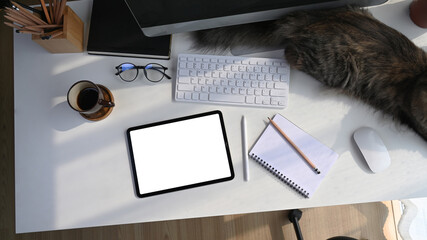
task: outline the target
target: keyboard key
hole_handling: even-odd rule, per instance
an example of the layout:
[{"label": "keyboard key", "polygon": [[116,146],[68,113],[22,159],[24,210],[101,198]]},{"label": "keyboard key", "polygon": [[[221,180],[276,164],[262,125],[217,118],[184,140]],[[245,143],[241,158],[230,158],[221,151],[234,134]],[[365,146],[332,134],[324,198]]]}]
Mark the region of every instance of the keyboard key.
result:
[{"label": "keyboard key", "polygon": [[274,88],[277,89],[286,89],[287,85],[286,83],[282,82],[276,82],[278,83],[274,83]]},{"label": "keyboard key", "polygon": [[267,66],[263,66],[265,67],[262,67],[262,72],[264,73],[268,73],[270,70],[271,69]]},{"label": "keyboard key", "polygon": [[286,90],[277,90],[273,89],[270,91],[270,95],[273,96],[282,96],[288,93],[287,92]]},{"label": "keyboard key", "polygon": [[282,67],[279,67],[277,70],[278,73],[281,74],[285,74],[287,71],[287,69]]},{"label": "keyboard key", "polygon": [[245,96],[241,95],[234,95],[216,94],[209,94],[209,99],[210,101],[225,102],[240,103],[244,103],[245,101]]},{"label": "keyboard key", "polygon": [[183,99],[184,97],[184,92],[177,92],[177,95],[176,95],[178,99]]},{"label": "keyboard key", "polygon": [[205,93],[200,93],[199,98],[200,96],[200,100],[205,101],[207,101],[209,96],[209,94]]},{"label": "keyboard key", "polygon": [[266,89],[263,89],[262,91],[262,95],[265,96],[269,96],[270,94],[270,90]]},{"label": "keyboard key", "polygon": [[179,77],[178,82],[181,83],[188,83],[186,84],[190,83],[190,79],[192,78],[189,77]]},{"label": "keyboard key", "polygon": [[246,96],[246,103],[253,104],[255,101],[255,97],[253,96]]},{"label": "keyboard key", "polygon": [[180,69],[179,71],[179,75],[182,76],[189,76],[189,74],[190,74],[188,69]]},{"label": "keyboard key", "polygon": [[182,84],[178,85],[178,90],[183,91],[192,91],[194,90],[194,86],[189,84]]},{"label": "keyboard key", "polygon": [[186,64],[186,68],[190,69],[194,68],[194,63],[191,62],[187,62]]}]

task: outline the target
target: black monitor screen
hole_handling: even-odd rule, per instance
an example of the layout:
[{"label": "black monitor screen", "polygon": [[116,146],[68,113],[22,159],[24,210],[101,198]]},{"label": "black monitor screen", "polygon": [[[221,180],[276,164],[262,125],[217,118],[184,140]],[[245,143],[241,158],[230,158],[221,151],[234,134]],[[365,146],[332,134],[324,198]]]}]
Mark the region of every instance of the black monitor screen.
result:
[{"label": "black monitor screen", "polygon": [[203,29],[270,20],[276,19],[281,17],[286,13],[300,9],[326,8],[342,6],[348,4],[356,4],[360,6],[368,6],[380,4],[387,0],[181,0],[124,0],[127,4],[132,13],[145,35],[150,36],[156,36]]},{"label": "black monitor screen", "polygon": [[330,0],[246,0],[211,0],[207,1],[199,0],[154,0],[126,0],[135,17],[138,21],[141,27],[145,27],[157,25],[163,25],[190,21],[202,19],[206,19],[234,15],[270,10],[290,7],[302,5],[313,4],[325,2],[334,2]]}]

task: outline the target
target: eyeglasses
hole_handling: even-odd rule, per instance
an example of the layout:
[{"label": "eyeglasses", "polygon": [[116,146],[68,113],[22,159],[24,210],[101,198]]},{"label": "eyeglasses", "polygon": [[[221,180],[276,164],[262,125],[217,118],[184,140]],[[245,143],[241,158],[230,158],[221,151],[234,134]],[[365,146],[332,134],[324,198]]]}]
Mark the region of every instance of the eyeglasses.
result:
[{"label": "eyeglasses", "polygon": [[158,82],[162,80],[165,76],[168,80],[172,78],[164,72],[169,68],[156,63],[150,63],[144,66],[138,66],[131,63],[123,63],[118,66],[115,67],[117,71],[116,75],[120,76],[120,78],[124,81],[129,82],[134,81],[137,77],[139,72],[139,68],[144,70],[144,74],[147,79],[152,82]]}]

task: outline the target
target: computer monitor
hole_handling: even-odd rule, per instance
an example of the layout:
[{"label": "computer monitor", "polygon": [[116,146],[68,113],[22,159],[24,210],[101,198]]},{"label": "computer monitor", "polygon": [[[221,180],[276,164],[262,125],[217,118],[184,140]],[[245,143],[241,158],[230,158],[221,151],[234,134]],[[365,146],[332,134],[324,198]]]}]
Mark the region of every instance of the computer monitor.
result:
[{"label": "computer monitor", "polygon": [[181,0],[125,0],[129,8],[143,32],[147,36],[151,37],[198,30],[262,21],[273,20],[278,18],[292,11],[304,9],[327,8],[342,6],[349,4],[356,4],[363,7],[381,4],[388,0]]}]

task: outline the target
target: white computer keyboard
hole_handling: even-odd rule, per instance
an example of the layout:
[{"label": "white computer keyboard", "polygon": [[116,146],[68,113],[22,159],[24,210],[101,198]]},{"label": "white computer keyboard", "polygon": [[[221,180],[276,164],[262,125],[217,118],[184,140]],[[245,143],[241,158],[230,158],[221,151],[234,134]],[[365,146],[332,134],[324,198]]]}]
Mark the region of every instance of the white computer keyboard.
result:
[{"label": "white computer keyboard", "polygon": [[179,54],[177,66],[177,75],[175,85],[175,101],[207,103],[240,105],[241,106],[254,106],[278,108],[286,108],[288,100],[290,67],[284,59],[258,58],[230,56],[203,55],[191,54]]}]

